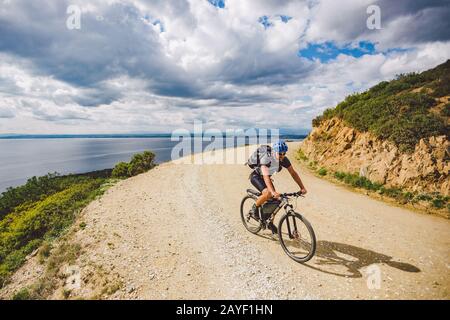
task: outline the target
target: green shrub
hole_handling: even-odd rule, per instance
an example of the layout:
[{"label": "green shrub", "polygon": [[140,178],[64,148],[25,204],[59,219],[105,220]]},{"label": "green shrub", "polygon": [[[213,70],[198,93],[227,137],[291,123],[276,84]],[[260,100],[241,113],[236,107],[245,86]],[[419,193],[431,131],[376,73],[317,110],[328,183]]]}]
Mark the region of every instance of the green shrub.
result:
[{"label": "green shrub", "polygon": [[297,153],[297,157],[299,160],[306,161],[308,160],[307,156],[305,155],[302,149],[298,149]]},{"label": "green shrub", "polygon": [[433,82],[432,86],[430,87],[434,90],[433,91],[432,95],[435,97],[441,97],[449,95],[450,89],[450,73],[445,73],[447,74],[442,74],[438,80],[438,81]]},{"label": "green shrub", "polygon": [[117,164],[112,172],[112,176],[115,178],[125,178],[130,177],[146,172],[155,167],[156,164],[154,163],[155,155],[152,151],[146,151],[145,152],[134,155],[129,163],[121,162]]},{"label": "green shrub", "polygon": [[325,118],[321,115],[320,115],[316,117],[312,120],[312,126],[315,127],[319,127],[322,122],[324,119]]},{"label": "green shrub", "polygon": [[132,159],[129,164],[128,173],[129,176],[133,176],[146,172],[154,167],[155,165],[154,161],[155,155],[153,152],[149,151],[145,151],[145,152],[138,154],[134,155]]},{"label": "green shrub", "polygon": [[357,188],[361,188],[373,191],[377,191],[381,194],[396,198],[404,198],[409,200],[415,196],[411,193],[407,192],[403,194],[402,193],[401,189],[393,188],[386,188],[380,183],[373,182],[365,177],[360,176],[356,173],[347,173],[338,171],[334,173],[334,177],[339,180],[345,183]]},{"label": "green shrub", "polygon": [[317,168],[317,161],[310,161],[308,164],[308,165],[312,170],[316,170]]},{"label": "green shrub", "polygon": [[376,191],[380,190],[380,188],[384,185],[381,183],[373,182],[372,185],[372,190]]},{"label": "green shrub", "polygon": [[321,176],[325,176],[327,174],[327,170],[326,169],[322,167],[322,169],[321,167],[318,171],[318,174]]},{"label": "green shrub", "polygon": [[15,300],[29,300],[31,299],[31,295],[28,289],[29,288],[23,288],[21,289],[13,295],[12,299]]},{"label": "green shrub", "polygon": [[388,188],[379,183],[372,182],[368,179],[364,177],[361,177],[357,174],[347,173],[338,171],[334,173],[334,177],[338,180],[357,188],[361,188],[378,192],[378,193],[392,198],[403,204],[410,203],[415,203],[419,201],[427,201],[435,208],[441,209],[446,206],[450,209],[450,204],[448,204],[450,197],[441,195],[437,192],[431,194],[431,195],[422,193],[418,194],[408,191],[404,191],[400,188],[392,187],[394,188]]},{"label": "green shrub", "polygon": [[432,200],[432,206],[439,209],[443,208],[445,204],[445,201],[442,199],[440,198],[436,198]]},{"label": "green shrub", "polygon": [[385,188],[384,186],[380,188],[381,194],[385,195],[389,197],[398,199],[401,195],[402,193],[401,189],[397,188]]},{"label": "green shrub", "polygon": [[396,144],[401,152],[409,152],[414,151],[415,146],[421,138],[445,134],[446,130],[443,121],[433,114],[415,114],[408,118],[396,119],[388,120],[383,124],[375,128],[374,131],[379,137],[390,140]]},{"label": "green shrub", "polygon": [[125,162],[119,162],[115,167],[112,172],[112,177],[117,178],[124,178],[128,177],[129,168],[129,164]]},{"label": "green shrub", "polygon": [[345,178],[346,174],[342,172],[341,172],[338,171],[334,173],[334,177],[337,178],[337,179],[342,181]]},{"label": "green shrub", "polygon": [[42,264],[50,255],[50,251],[51,253],[52,246],[48,241],[44,241],[40,248],[39,249],[38,255],[39,261]]},{"label": "green shrub", "polygon": [[420,201],[431,201],[433,198],[430,196],[426,194],[420,194],[416,196],[416,199]]},{"label": "green shrub", "polygon": [[414,194],[411,192],[404,192],[403,195],[403,197],[409,201],[410,201],[414,199]]},{"label": "green shrub", "polygon": [[441,111],[441,115],[444,117],[450,117],[450,103],[449,103],[445,105]]},{"label": "green shrub", "polygon": [[24,206],[31,205],[35,202],[44,199],[48,196],[61,191],[75,184],[89,181],[95,178],[109,178],[112,170],[106,169],[107,170],[96,171],[84,174],[78,174],[61,176],[57,173],[51,173],[41,177],[33,177],[29,179],[26,184],[13,188],[8,188],[0,197],[0,220],[7,214],[13,211],[17,207],[21,205]]}]

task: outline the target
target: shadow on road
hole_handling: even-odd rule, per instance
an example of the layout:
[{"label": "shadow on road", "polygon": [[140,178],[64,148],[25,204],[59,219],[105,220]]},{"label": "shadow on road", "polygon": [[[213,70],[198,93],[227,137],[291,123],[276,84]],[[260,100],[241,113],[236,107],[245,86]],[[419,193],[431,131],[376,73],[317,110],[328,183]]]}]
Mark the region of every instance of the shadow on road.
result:
[{"label": "shadow on road", "polygon": [[[382,263],[394,268],[407,272],[417,273],[422,271],[417,267],[411,264],[392,260],[393,257],[370,250],[347,244],[322,240],[317,242],[317,246],[315,255],[312,260],[302,265],[321,272],[342,277],[353,278],[361,278],[363,275],[360,270],[373,264]],[[266,234],[257,234],[258,237],[273,241],[279,241],[278,237],[266,232]]]},{"label": "shadow on road", "polygon": [[[370,250],[365,249],[351,245],[340,243],[321,240],[317,244],[317,248],[315,256],[311,262],[304,264],[304,266],[326,273],[338,276],[353,278],[359,278],[363,276],[360,269],[376,263],[382,263],[394,268],[407,272],[420,272],[420,269],[408,263],[393,261],[393,257]],[[340,272],[339,269],[345,269],[345,272]]]}]

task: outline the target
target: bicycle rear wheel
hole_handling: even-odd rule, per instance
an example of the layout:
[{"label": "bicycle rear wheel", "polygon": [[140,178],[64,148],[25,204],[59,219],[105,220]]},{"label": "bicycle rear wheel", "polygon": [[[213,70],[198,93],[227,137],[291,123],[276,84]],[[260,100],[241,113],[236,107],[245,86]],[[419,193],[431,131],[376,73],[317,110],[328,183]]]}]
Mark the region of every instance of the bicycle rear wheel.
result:
[{"label": "bicycle rear wheel", "polygon": [[305,262],[309,260],[314,256],[316,248],[316,239],[314,231],[310,223],[301,215],[292,211],[289,212],[280,219],[278,226],[278,234],[282,248],[289,257],[298,262]]},{"label": "bicycle rear wheel", "polygon": [[252,207],[256,202],[256,201],[252,196],[247,196],[242,199],[240,210],[241,212],[241,218],[244,225],[246,229],[250,232],[255,234],[257,233],[261,230],[262,226],[259,220],[254,217],[250,215],[250,210]]}]

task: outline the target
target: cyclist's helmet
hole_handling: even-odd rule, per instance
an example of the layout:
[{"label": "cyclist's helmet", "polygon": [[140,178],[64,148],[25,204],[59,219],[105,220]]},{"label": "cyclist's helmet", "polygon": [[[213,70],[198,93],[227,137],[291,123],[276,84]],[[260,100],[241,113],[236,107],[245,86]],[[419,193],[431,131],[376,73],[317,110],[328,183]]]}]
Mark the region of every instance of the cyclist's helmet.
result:
[{"label": "cyclist's helmet", "polygon": [[274,152],[279,153],[286,153],[288,151],[288,147],[286,143],[282,140],[280,140],[274,143],[273,142],[272,148]]}]

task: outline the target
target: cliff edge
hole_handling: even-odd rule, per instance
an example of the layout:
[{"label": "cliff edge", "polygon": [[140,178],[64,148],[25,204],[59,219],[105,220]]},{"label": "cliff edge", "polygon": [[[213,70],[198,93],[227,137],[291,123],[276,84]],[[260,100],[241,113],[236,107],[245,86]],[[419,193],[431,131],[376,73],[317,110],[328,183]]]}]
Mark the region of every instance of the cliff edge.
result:
[{"label": "cliff edge", "polygon": [[438,192],[444,195],[449,195],[450,185],[449,173],[450,169],[449,155],[450,144],[445,135],[420,139],[412,153],[401,153],[396,145],[388,141],[378,138],[369,132],[361,132],[344,124],[340,118],[333,118],[323,122],[319,127],[314,128],[301,147],[305,155],[310,159],[317,162],[322,166],[337,171],[356,173],[374,182],[391,187],[401,187],[414,192]]},{"label": "cliff edge", "polygon": [[351,95],[334,108],[329,109],[313,120],[313,129],[300,148],[306,157],[325,169],[359,175],[383,186],[397,188],[412,192],[437,193],[448,197],[450,190],[449,172],[450,168],[450,59],[448,61],[434,68],[421,73],[400,74],[393,81],[384,81],[364,92]]}]

